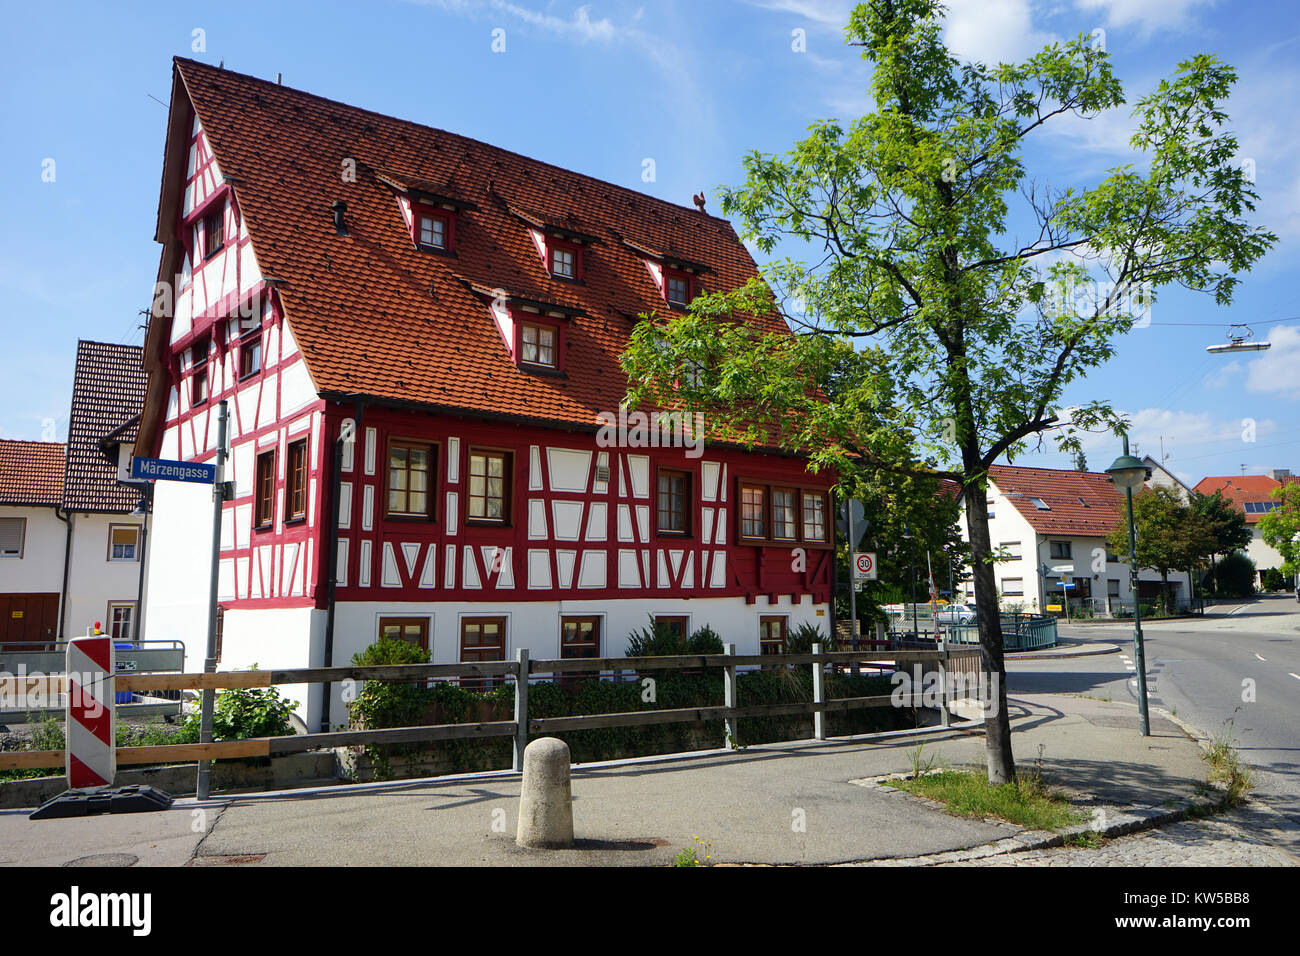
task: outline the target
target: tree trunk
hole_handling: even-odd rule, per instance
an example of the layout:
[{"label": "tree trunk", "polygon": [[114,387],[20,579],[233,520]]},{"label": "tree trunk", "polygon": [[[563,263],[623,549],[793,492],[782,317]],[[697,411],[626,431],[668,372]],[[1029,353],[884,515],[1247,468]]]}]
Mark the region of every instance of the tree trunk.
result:
[{"label": "tree trunk", "polygon": [[1014,781],[1016,777],[1006,696],[1003,638],[998,605],[994,565],[990,562],[991,548],[988,524],[987,490],[972,484],[966,487],[968,526],[971,548],[973,581],[978,614],[978,629],[985,673],[989,675],[991,698],[986,704],[985,717],[986,757],[989,784],[999,785]]},{"label": "tree trunk", "polygon": [[1161,569],[1162,581],[1162,601],[1163,609],[1166,614],[1172,614],[1172,610],[1170,606],[1170,597],[1168,577],[1168,569]]}]

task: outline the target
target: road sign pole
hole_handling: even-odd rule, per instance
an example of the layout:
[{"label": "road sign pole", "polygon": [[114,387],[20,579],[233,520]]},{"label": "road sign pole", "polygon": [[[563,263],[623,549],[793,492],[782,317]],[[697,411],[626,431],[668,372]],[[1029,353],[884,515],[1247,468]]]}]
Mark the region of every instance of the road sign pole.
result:
[{"label": "road sign pole", "polygon": [[[217,605],[218,599],[221,525],[224,500],[224,468],[226,456],[228,403],[223,399],[219,404],[217,448],[215,458],[216,471],[213,492],[212,541],[206,655],[204,665],[205,673],[216,672]],[[216,690],[209,688],[202,691],[200,733],[200,743],[211,743]],[[198,799],[205,800],[209,797],[211,760],[199,760],[196,793]]]},{"label": "road sign pole", "polygon": [[856,609],[857,574],[854,563],[857,544],[851,505],[852,498],[846,498],[845,507],[848,535],[848,550],[850,570],[849,579],[850,626],[851,648],[855,651],[859,651],[859,627]]}]

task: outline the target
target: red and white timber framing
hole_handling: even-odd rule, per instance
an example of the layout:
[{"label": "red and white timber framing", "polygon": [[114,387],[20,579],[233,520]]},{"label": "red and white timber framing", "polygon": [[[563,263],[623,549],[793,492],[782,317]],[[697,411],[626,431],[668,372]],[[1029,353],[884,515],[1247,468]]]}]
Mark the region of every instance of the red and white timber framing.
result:
[{"label": "red and white timber framing", "polygon": [[115,656],[113,640],[109,635],[70,639],[66,654],[67,737],[66,752],[66,773],[70,789],[93,789],[112,786],[116,770],[114,727],[115,707]]}]

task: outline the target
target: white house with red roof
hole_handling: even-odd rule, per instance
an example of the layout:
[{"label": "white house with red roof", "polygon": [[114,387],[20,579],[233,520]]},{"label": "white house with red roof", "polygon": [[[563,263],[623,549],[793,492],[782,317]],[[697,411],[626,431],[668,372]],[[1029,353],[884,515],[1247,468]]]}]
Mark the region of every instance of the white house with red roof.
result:
[{"label": "white house with red roof", "polygon": [[84,341],[78,343],[67,443],[0,440],[0,641],[13,645],[44,644],[86,633],[97,624],[107,633],[126,641],[137,638],[147,530],[146,509],[141,507],[142,488],[120,482],[119,457],[132,447],[145,387],[140,347]]},{"label": "white house with red roof", "polygon": [[1284,560],[1281,554],[1263,540],[1258,524],[1261,518],[1280,503],[1272,497],[1272,492],[1286,482],[1297,480],[1287,469],[1276,469],[1262,475],[1222,476],[1206,476],[1194,487],[1197,494],[1212,495],[1217,491],[1239,511],[1244,514],[1246,522],[1252,533],[1252,539],[1244,552],[1256,565],[1256,586],[1262,584],[1262,571],[1281,568]]},{"label": "white house with red roof", "polygon": [[[990,467],[988,493],[991,545],[1006,555],[996,566],[997,587],[1004,607],[1064,614],[1064,593],[1069,592],[1071,612],[1082,605],[1103,614],[1117,604],[1132,601],[1129,564],[1107,550],[1104,539],[1120,523],[1123,511],[1120,497],[1105,473],[1000,465]],[[1142,599],[1153,599],[1159,592],[1160,574],[1144,569],[1138,574]],[[1176,602],[1188,602],[1188,582],[1171,575],[1170,583]],[[963,535],[969,532],[963,520]]]},{"label": "white house with red roof", "polygon": [[[229,402],[232,497],[224,506],[219,570],[222,668],[340,664],[384,634],[429,648],[436,662],[504,659],[526,646],[534,657],[621,656],[629,633],[654,618],[683,631],[710,625],[743,653],[782,650],[789,629],[808,622],[829,633],[833,574],[830,479],[774,447],[749,450],[709,439],[694,420],[661,420],[659,430],[619,411],[627,384],[618,359],[641,315],[681,309],[701,290],[738,287],[758,272],[727,221],[431,127],[396,119],[181,58],[174,71],[156,236],[162,247],[158,300],[144,346],[150,386],[140,429],[142,448],[159,457],[210,462],[216,457],[218,401]],[[148,588],[147,636],[185,640],[189,667],[203,662],[211,497],[204,487],[158,482]],[[321,718],[323,702],[299,687],[310,722]],[[783,329],[778,316],[758,316],[755,323]],[[345,717],[336,698],[329,717]]]}]

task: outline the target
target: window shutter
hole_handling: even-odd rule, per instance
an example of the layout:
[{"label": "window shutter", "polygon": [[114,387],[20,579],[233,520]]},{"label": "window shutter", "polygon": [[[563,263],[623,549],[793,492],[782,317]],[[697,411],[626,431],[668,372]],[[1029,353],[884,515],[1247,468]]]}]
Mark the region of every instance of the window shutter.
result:
[{"label": "window shutter", "polygon": [[22,548],[25,518],[0,518],[0,553],[9,554],[19,554]]}]

